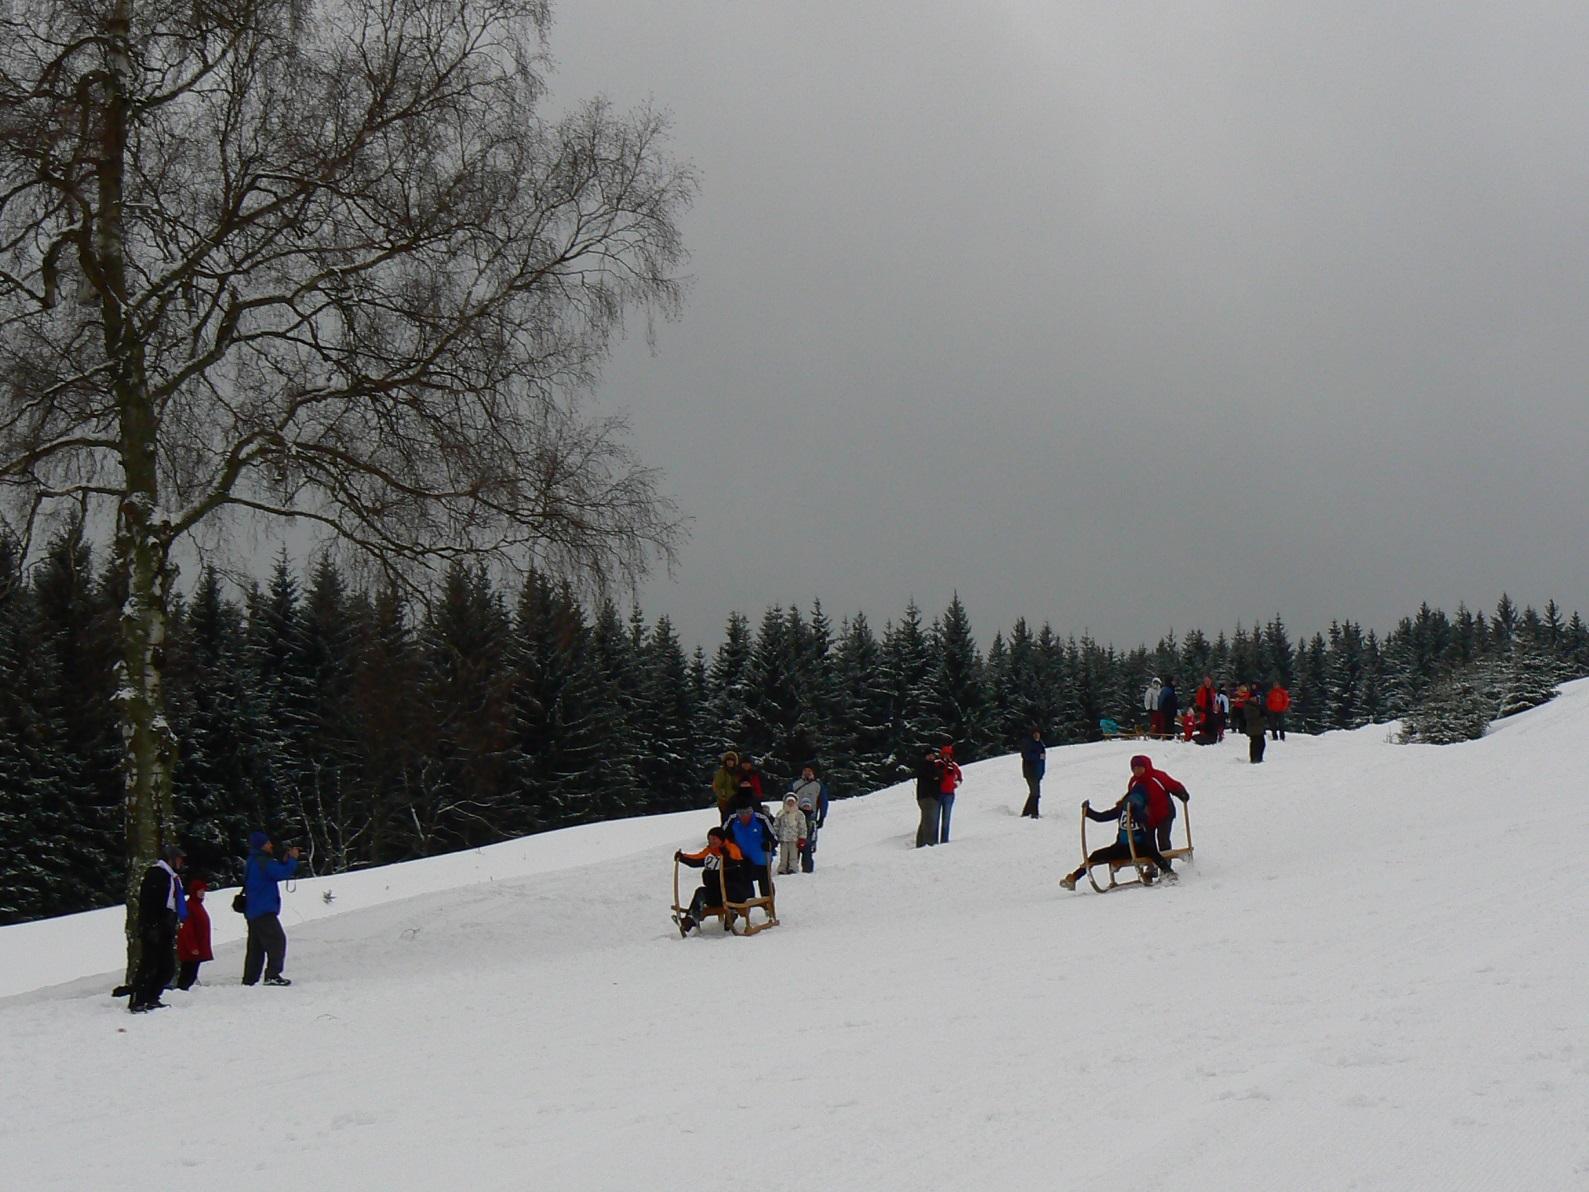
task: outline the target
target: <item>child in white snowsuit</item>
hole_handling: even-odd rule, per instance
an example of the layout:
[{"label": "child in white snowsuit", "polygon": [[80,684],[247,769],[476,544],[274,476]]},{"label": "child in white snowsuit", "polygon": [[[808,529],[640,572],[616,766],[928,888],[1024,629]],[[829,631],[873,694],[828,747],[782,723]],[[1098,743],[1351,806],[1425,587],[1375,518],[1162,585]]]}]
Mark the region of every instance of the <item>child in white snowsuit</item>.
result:
[{"label": "child in white snowsuit", "polygon": [[783,808],[774,821],[775,834],[779,844],[779,861],[777,873],[781,875],[796,873],[800,855],[804,850],[807,831],[807,818],[798,807],[796,797],[792,794],[785,797]]}]

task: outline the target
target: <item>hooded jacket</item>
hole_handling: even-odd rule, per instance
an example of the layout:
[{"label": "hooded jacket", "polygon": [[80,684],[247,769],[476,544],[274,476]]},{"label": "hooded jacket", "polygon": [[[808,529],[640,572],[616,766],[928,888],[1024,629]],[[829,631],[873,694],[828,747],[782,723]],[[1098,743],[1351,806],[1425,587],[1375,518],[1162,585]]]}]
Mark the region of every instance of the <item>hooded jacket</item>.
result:
[{"label": "hooded jacket", "polygon": [[726,816],[732,808],[738,792],[738,755],[732,751],[724,754],[722,764],[714,775],[711,784],[719,811]]},{"label": "hooded jacket", "polygon": [[213,961],[211,941],[211,922],[202,898],[197,896],[209,889],[206,882],[196,879],[189,885],[188,917],[180,924],[177,935],[177,950],[179,960],[185,963]]},{"label": "hooded jacket", "polygon": [[1145,691],[1143,705],[1144,709],[1151,712],[1159,710],[1162,685],[1161,681],[1155,677],[1150,682]]},{"label": "hooded jacket", "polygon": [[780,845],[786,847],[806,838],[807,834],[807,820],[805,815],[798,807],[796,797],[792,794],[785,797],[783,808],[775,819],[775,833]]},{"label": "hooded jacket", "polygon": [[[1133,775],[1128,784],[1128,792],[1141,786],[1146,801],[1141,822],[1145,827],[1155,828],[1174,819],[1177,813],[1173,796],[1189,801],[1189,794],[1184,785],[1163,771],[1155,769],[1147,755],[1136,755],[1131,760]],[[1144,768],[1144,773],[1138,777],[1134,772],[1138,764]]]}]

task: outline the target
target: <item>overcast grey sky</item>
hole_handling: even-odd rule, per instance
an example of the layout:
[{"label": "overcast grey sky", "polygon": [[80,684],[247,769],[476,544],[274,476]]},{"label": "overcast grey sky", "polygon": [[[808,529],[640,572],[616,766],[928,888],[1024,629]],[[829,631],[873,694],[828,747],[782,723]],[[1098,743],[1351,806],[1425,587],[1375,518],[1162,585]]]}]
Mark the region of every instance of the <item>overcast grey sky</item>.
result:
[{"label": "overcast grey sky", "polygon": [[1125,644],[1198,625],[1213,630],[1282,613],[1297,633],[1346,615],[1383,629],[1420,602],[1490,608],[1500,593],[1589,610],[1585,507],[1589,430],[1589,4],[1516,0],[1309,3],[1253,0],[913,3],[896,0],[584,0],[560,4],[551,38],[559,97],[604,92],[623,107],[649,99],[673,112],[676,149],[702,172],[703,192],[686,225],[694,284],[682,321],[662,327],[654,356],[637,330],[608,366],[601,399],[630,413],[637,446],[694,522],[676,580],[651,581],[640,594],[648,615],[669,614],[687,643],[715,644],[728,612],[821,599],[835,617],[861,609],[879,625],[913,597],[932,616],[958,588],[984,645],[1018,616]]}]

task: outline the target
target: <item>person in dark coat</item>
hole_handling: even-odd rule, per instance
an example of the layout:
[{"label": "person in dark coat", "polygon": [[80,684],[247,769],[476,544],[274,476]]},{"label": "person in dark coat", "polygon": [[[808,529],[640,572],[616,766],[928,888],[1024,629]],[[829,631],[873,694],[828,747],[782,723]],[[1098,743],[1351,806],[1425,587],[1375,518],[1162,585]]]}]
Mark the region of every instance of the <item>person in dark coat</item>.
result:
[{"label": "person in dark coat", "polygon": [[242,984],[251,986],[259,982],[263,967],[265,985],[286,986],[292,982],[283,975],[287,942],[279,917],[281,899],[278,883],[294,876],[298,867],[299,850],[295,847],[288,848],[285,861],[274,858],[274,843],[264,831],[254,831],[249,838],[250,854],[245,868],[244,889],[246,900],[247,940]]},{"label": "person in dark coat", "polygon": [[1163,684],[1159,694],[1159,706],[1161,714],[1163,731],[1167,737],[1174,738],[1180,710],[1178,695],[1172,678]]},{"label": "person in dark coat", "polygon": [[1028,737],[1021,743],[1022,773],[1028,788],[1028,798],[1021,813],[1022,817],[1039,818],[1040,787],[1046,766],[1046,749],[1039,726],[1033,726]]},{"label": "person in dark coat", "polygon": [[938,829],[940,814],[940,797],[945,768],[938,748],[927,748],[916,770],[916,797],[920,813],[920,819],[916,840],[916,847],[933,846],[938,842]]},{"label": "person in dark coat", "polygon": [[1242,705],[1243,728],[1249,739],[1249,760],[1253,765],[1263,762],[1265,749],[1266,715],[1263,701],[1253,694]]},{"label": "person in dark coat", "polygon": [[185,858],[184,851],[174,843],[162,848],[161,859],[147,870],[139,887],[137,921],[141,947],[138,970],[131,984],[129,1010],[135,1014],[166,1007],[160,996],[176,972],[176,938],[180,922],[187,917],[184,889],[178,872]]},{"label": "person in dark coat", "polygon": [[176,939],[179,965],[177,987],[182,990],[189,990],[197,981],[200,965],[213,959],[210,918],[204,905],[207,883],[200,878],[192,878],[187,885],[187,918],[180,923]]}]

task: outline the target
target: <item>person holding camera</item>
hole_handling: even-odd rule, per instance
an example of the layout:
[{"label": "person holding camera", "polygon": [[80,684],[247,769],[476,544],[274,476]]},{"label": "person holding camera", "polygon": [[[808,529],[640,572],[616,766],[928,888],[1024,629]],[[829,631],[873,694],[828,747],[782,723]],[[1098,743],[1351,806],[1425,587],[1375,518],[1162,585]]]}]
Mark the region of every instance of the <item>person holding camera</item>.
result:
[{"label": "person holding camera", "polygon": [[247,939],[242,983],[250,987],[259,981],[263,968],[265,985],[288,986],[292,982],[283,975],[286,951],[286,935],[280,921],[281,898],[278,882],[294,877],[299,863],[299,848],[287,848],[285,861],[274,858],[274,843],[263,830],[255,830],[249,837],[249,853],[243,884],[246,901],[244,912],[247,922]]}]

